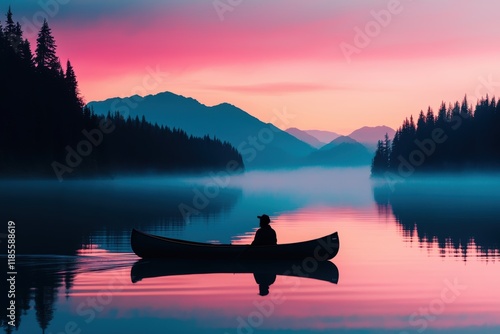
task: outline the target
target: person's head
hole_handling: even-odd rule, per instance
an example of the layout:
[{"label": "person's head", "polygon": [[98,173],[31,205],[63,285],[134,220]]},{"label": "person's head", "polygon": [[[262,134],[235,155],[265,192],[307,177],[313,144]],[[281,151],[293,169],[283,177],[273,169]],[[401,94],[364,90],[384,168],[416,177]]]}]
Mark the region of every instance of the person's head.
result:
[{"label": "person's head", "polygon": [[266,226],[270,224],[270,217],[268,215],[264,214],[260,216],[257,216],[258,219],[259,217],[260,222],[260,226],[262,227]]}]

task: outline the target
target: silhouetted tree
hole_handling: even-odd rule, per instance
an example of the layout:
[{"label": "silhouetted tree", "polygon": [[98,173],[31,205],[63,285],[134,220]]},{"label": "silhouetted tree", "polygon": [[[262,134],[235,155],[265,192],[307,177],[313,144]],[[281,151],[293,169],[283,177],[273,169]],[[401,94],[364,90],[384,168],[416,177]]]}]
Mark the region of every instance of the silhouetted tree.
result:
[{"label": "silhouetted tree", "polygon": [[16,29],[16,25],[13,19],[13,16],[10,5],[8,11],[6,15],[7,19],[6,20],[5,35],[11,47],[13,47],[16,51],[18,43],[16,43],[18,30]]},{"label": "silhouetted tree", "polygon": [[447,112],[446,103],[443,101],[439,109],[438,114],[436,121],[436,126],[439,127],[443,128],[445,127],[447,122],[448,122],[447,116]]},{"label": "silhouetted tree", "polygon": [[[243,165],[242,157],[234,147],[217,139],[206,137],[200,138],[188,136],[184,131],[151,124],[145,118],[125,119],[117,113],[97,117],[89,108],[84,107],[78,89],[78,84],[72,64],[68,60],[65,73],[56,54],[56,44],[48,25],[46,20],[38,33],[35,68],[29,44],[26,40],[20,44],[20,50],[9,41],[3,28],[0,38],[0,72],[10,83],[2,86],[0,97],[0,175],[18,175],[55,176],[54,170],[63,171],[65,176],[96,175],[106,175],[124,172],[129,173],[148,172],[197,171],[205,169],[224,169],[229,161],[234,161],[241,169]],[[76,152],[83,141],[92,142],[92,155],[82,157],[76,168],[65,166],[70,149]],[[104,122],[108,122],[113,130],[106,134],[95,134]],[[20,25],[13,25],[13,19],[9,9],[8,25],[14,28],[14,32],[20,29]],[[84,134],[83,130],[94,135],[91,140]],[[17,31],[18,36],[22,36],[22,31]]]},{"label": "silhouetted tree", "polygon": [[65,75],[64,75],[67,87],[68,87],[69,93],[74,99],[75,103],[79,104],[82,108],[83,106],[83,102],[81,98],[79,93],[78,84],[74,70],[69,60],[67,62]]},{"label": "silhouetted tree", "polygon": [[[500,120],[499,106],[495,98],[491,99],[487,96],[479,100],[474,110],[468,103],[466,95],[461,103],[457,102],[448,106],[443,102],[440,106],[437,118],[429,106],[426,116],[421,110],[418,118],[416,129],[411,118],[405,120],[394,136],[389,162],[389,167],[385,169],[380,165],[371,172],[375,175],[382,174],[386,171],[396,171],[402,162],[412,161],[412,153],[415,162],[416,151],[422,163],[418,161],[414,167],[420,171],[439,170],[453,170],[490,169],[498,171],[500,167]],[[374,158],[379,159],[384,156],[385,147],[379,145]],[[435,134],[441,134],[442,140],[435,141]]]},{"label": "silhouetted tree", "polygon": [[376,154],[373,159],[371,169],[373,175],[381,174],[389,169],[390,165],[391,149],[391,141],[387,133],[385,135],[384,141],[379,140],[377,144]]},{"label": "silhouetted tree", "polygon": [[59,60],[56,54],[56,45],[50,28],[45,18],[43,24],[38,35],[36,52],[35,61],[38,68],[47,68],[52,70],[59,71],[61,67]]}]

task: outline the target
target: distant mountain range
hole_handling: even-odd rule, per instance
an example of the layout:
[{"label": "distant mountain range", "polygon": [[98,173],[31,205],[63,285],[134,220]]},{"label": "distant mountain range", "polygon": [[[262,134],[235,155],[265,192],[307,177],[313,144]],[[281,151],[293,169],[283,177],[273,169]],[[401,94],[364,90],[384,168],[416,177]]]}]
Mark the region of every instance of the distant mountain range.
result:
[{"label": "distant mountain range", "polygon": [[118,112],[126,116],[142,118],[143,115],[149,122],[174,128],[182,129],[190,135],[201,137],[205,136],[216,137],[221,140],[228,142],[238,149],[247,168],[278,167],[309,165],[351,165],[370,164],[375,149],[368,149],[354,138],[372,141],[380,134],[382,139],[386,131],[390,135],[395,131],[386,127],[379,127],[373,128],[365,127],[353,132],[353,138],[327,131],[313,130],[304,131],[294,128],[283,131],[279,129],[272,124],[263,122],[238,107],[225,103],[210,107],[202,104],[195,99],[182,96],[169,92],[164,92],[159,94],[142,97],[136,95],[126,98],[112,98],[102,101],[95,101],[87,104],[97,115]]},{"label": "distant mountain range", "polygon": [[352,132],[348,136],[357,141],[361,143],[374,143],[376,144],[378,140],[383,140],[386,132],[391,140],[395,133],[395,130],[389,127],[385,126],[381,126],[371,127],[365,126]]},{"label": "distant mountain range", "polygon": [[338,146],[342,144],[359,144],[357,141],[348,136],[340,136],[333,140],[329,143],[321,147],[320,150],[323,151],[329,150]]},{"label": "distant mountain range", "polygon": [[317,130],[305,130],[306,133],[316,138],[320,141],[324,143],[329,143],[341,135],[337,133],[329,131]]},{"label": "distant mountain range", "polygon": [[373,152],[369,151],[368,148],[361,144],[356,142],[342,142],[337,145],[330,145],[329,143],[325,149],[321,149],[310,154],[304,164],[322,166],[357,166],[368,165],[371,163],[373,156]]},{"label": "distant mountain range", "polygon": [[386,133],[390,136],[388,137],[392,139],[396,131],[391,128],[386,126],[382,126],[370,127],[366,126],[352,132],[346,136],[339,135],[338,133],[318,130],[302,130],[295,128],[290,128],[285,131],[290,134],[316,148],[321,148],[328,144],[334,145],[343,142],[347,142],[351,143],[356,142],[360,143],[366,146],[369,150],[374,152],[377,144],[378,140],[383,140]]},{"label": "distant mountain range", "polygon": [[312,153],[315,149],[308,144],[279,129],[272,124],[263,122],[231,104],[225,103],[210,107],[202,104],[196,100],[168,92],[150,95],[145,97],[135,96],[127,98],[111,98],[104,101],[91,102],[87,105],[96,113],[100,115],[118,111],[129,114],[132,118],[145,116],[148,121],[173,128],[179,128],[191,135],[201,137],[205,136],[216,137],[221,140],[231,143],[242,155],[246,167],[269,167],[290,165]]},{"label": "distant mountain range", "polygon": [[308,144],[317,149],[325,145],[326,143],[322,141],[321,141],[316,137],[310,134],[305,131],[300,130],[296,128],[290,128],[284,131],[292,135],[302,141]]}]

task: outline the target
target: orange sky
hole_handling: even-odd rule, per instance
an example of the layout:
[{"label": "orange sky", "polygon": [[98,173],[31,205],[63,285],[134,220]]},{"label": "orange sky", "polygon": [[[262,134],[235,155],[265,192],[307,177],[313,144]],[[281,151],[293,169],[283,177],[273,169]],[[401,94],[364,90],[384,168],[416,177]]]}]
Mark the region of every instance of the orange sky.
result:
[{"label": "orange sky", "polygon": [[[58,45],[59,54],[63,63],[69,58],[76,70],[82,94],[87,102],[118,96],[154,94],[166,90],[195,98],[209,106],[228,101],[266,122],[273,121],[276,110],[286,110],[295,116],[288,124],[275,124],[282,128],[293,127],[334,131],[346,134],[362,126],[388,125],[395,128],[410,114],[416,115],[429,105],[436,109],[442,101],[461,100],[466,93],[474,103],[476,95],[495,94],[500,85],[500,70],[498,66],[499,44],[495,42],[500,25],[497,15],[500,4],[485,0],[473,1],[412,1],[408,0],[342,1],[307,1],[289,0],[232,2],[240,5],[230,6],[227,1],[151,1],[144,3],[126,0],[115,4],[76,0],[47,9],[34,2],[25,0],[13,4],[14,19],[20,21],[34,49],[36,29],[42,16],[48,18]],[[216,10],[214,3],[226,3]]]}]

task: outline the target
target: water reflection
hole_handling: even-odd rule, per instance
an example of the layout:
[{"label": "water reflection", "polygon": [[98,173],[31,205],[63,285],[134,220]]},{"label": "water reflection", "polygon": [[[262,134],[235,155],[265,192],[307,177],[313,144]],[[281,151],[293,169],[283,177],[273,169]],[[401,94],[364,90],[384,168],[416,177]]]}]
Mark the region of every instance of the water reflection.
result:
[{"label": "water reflection", "polygon": [[[29,260],[23,259],[18,260],[15,290],[16,298],[16,307],[15,311],[16,317],[16,324],[15,329],[18,330],[22,324],[23,316],[31,309],[30,305],[33,301],[37,321],[41,330],[46,330],[54,316],[55,304],[57,298],[58,290],[63,287],[67,293],[72,289],[75,274],[76,263],[75,258],[66,257],[51,259],[37,257]],[[7,323],[12,320],[8,317],[6,312],[2,312],[1,325],[7,333],[11,333],[14,328]],[[5,311],[9,305],[9,299],[5,298],[0,298],[0,308]],[[2,291],[7,291],[7,285],[4,279],[0,285]]]},{"label": "water reflection", "polygon": [[[97,243],[92,237],[96,235],[104,236],[97,242],[108,245],[107,249],[120,248],[125,241],[125,249],[129,250],[129,234],[132,227],[143,228],[147,230],[151,227],[173,230],[185,228],[186,221],[179,209],[179,203],[192,203],[195,195],[193,188],[178,180],[156,178],[152,179],[96,180],[62,182],[44,181],[0,181],[0,215],[16,222],[17,243],[16,248],[18,254],[47,254],[74,255],[82,246],[91,247]],[[201,218],[230,211],[241,195],[241,189],[233,188],[220,189],[217,199],[210,200],[199,214]]]},{"label": "water reflection", "polygon": [[226,273],[234,274],[249,273],[254,274],[257,284],[270,286],[278,275],[316,279],[337,284],[339,277],[339,272],[337,267],[332,262],[328,261],[315,262],[313,267],[309,268],[299,261],[267,260],[262,261],[222,260],[191,260],[157,259],[151,260],[141,259],[134,264],[131,270],[131,279],[134,284],[146,278],[151,278],[167,276]]},{"label": "water reflection", "polygon": [[[202,282],[206,284],[212,280],[226,282],[226,288],[220,292],[222,298],[235,293],[250,294],[240,284],[230,288],[231,274],[253,274],[255,290],[251,294],[265,296],[269,294],[269,288],[275,283],[277,276],[313,279],[336,284],[339,278],[338,268],[331,261],[319,262],[316,269],[304,270],[301,262],[285,261],[238,261],[166,260],[138,260],[131,254],[114,254],[86,257],[61,256],[55,257],[32,256],[19,258],[16,286],[16,327],[7,324],[10,320],[4,311],[0,323],[6,334],[15,330],[23,333],[48,332],[56,331],[66,312],[60,310],[62,304],[76,304],[69,319],[80,326],[86,324],[86,317],[92,309],[81,306],[91,305],[89,300],[97,300],[97,305],[93,306],[96,313],[109,304],[106,300],[99,304],[99,298],[111,294],[110,301],[142,290],[136,288],[136,284],[143,285],[148,290],[152,287],[159,291],[155,292],[159,296],[161,289],[173,291],[179,290],[178,286],[168,287],[168,283],[160,279],[171,276],[192,276],[191,282]],[[32,323],[24,323],[24,318],[30,314],[34,310],[37,326]],[[123,276],[122,268],[129,271],[133,286],[129,286]],[[140,281],[153,278],[160,280],[157,285],[149,283],[144,284]],[[9,300],[2,297],[0,306],[5,310],[8,306]],[[189,282],[183,285],[189,290],[197,291],[195,284],[189,285]],[[51,325],[57,312],[60,319],[55,326]],[[2,281],[0,288],[7,292],[6,282]],[[147,294],[142,293],[134,298],[145,299]],[[227,274],[215,280],[213,274]],[[298,288],[301,284],[294,282],[294,287]],[[253,285],[248,281],[248,286]]]},{"label": "water reflection", "polygon": [[[440,305],[441,293],[451,281],[467,287],[427,323],[426,333],[499,333],[499,294],[494,288],[500,274],[499,258],[498,229],[500,183],[490,179],[483,182],[462,180],[461,186],[436,180],[432,186],[402,185],[394,189],[379,187],[372,190],[367,171],[307,171],[240,176],[201,212],[201,218],[185,225],[177,208],[178,203],[192,201],[192,184],[181,184],[158,179],[143,182],[92,181],[88,183],[0,183],[1,215],[16,221],[20,252],[69,254],[73,256],[19,256],[16,292],[17,330],[6,325],[5,311],[0,321],[6,333],[66,333],[77,332],[97,334],[150,332],[219,333],[255,332],[268,333],[341,331],[348,333],[417,333],[426,317],[419,313]],[[232,263],[182,262],[153,263],[141,261],[128,251],[131,227],[175,238],[199,241],[217,240],[223,243],[250,244],[256,227],[255,214],[270,211],[280,244],[313,239],[337,230],[343,237],[343,247],[334,261],[342,271],[342,284],[336,285],[339,271],[332,262],[319,263],[328,267],[303,276],[293,272],[293,264],[271,263],[267,269]],[[100,299],[99,311],[90,307],[89,300]],[[269,317],[260,311],[263,305],[274,308]],[[67,323],[78,324],[74,330],[66,331]],[[0,307],[7,307],[7,299],[2,297]],[[0,291],[8,291],[3,279]],[[259,320],[260,327],[247,327]],[[458,258],[441,257],[447,254]]]},{"label": "water reflection", "polygon": [[[59,298],[62,294],[67,301],[75,290],[75,279],[79,274],[93,272],[104,272],[111,269],[115,270],[124,267],[129,267],[135,258],[131,253],[101,257],[96,256],[90,257],[64,256],[19,256],[16,262],[15,300],[16,304],[15,315],[15,327],[8,324],[11,320],[6,312],[1,312],[0,325],[7,333],[12,333],[14,329],[18,331],[33,333],[35,332],[32,324],[24,324],[23,320],[30,310],[34,309],[38,326],[42,333],[48,329],[55,316],[57,303],[62,301]],[[10,299],[0,298],[0,307],[5,311],[9,306]],[[1,291],[8,291],[7,280],[1,280],[0,287]],[[26,326],[32,326],[31,330],[27,330]]]},{"label": "water reflection", "polygon": [[380,212],[391,211],[402,228],[403,234],[406,239],[412,240],[416,237],[420,244],[429,247],[437,243],[442,255],[462,256],[465,261],[472,247],[484,257],[498,256],[500,249],[500,225],[498,224],[500,217],[500,179],[495,176],[485,178],[429,178],[392,184],[376,183],[373,188],[374,199],[378,206]]}]

